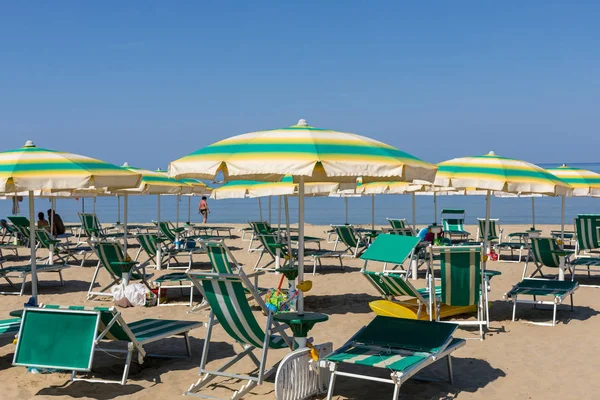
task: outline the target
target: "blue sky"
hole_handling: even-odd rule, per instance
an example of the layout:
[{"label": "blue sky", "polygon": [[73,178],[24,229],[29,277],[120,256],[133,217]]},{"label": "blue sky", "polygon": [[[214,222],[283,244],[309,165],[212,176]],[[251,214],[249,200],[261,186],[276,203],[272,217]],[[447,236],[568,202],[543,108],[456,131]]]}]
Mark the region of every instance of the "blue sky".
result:
[{"label": "blue sky", "polygon": [[509,1],[415,2],[391,1],[202,1],[4,2],[0,4],[0,150],[18,147],[31,138],[41,147],[72,151],[119,164],[125,162],[145,168],[166,168],[168,162],[225,137],[254,130],[276,128],[293,124],[300,118],[306,118],[312,125],[371,136],[432,162],[494,150],[498,154],[538,162],[594,162],[598,160],[600,113],[600,2]]}]

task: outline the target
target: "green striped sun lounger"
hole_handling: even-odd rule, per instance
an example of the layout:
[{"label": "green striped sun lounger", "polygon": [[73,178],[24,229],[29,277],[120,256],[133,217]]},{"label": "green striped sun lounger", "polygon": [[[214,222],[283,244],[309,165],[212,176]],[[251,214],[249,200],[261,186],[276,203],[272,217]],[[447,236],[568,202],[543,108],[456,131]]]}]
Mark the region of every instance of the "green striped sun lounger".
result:
[{"label": "green striped sun lounger", "polygon": [[441,290],[440,300],[437,304],[438,310],[436,314],[439,320],[441,305],[462,307],[477,305],[476,321],[464,320],[454,322],[460,325],[473,326],[478,326],[480,339],[483,340],[484,336],[483,326],[489,326],[489,315],[487,294],[488,282],[488,276],[481,272],[482,246],[431,246],[432,259],[437,256],[440,262]]},{"label": "green striped sun lounger", "polygon": [[[31,274],[31,264],[25,265],[3,267],[3,260],[0,260],[0,277],[6,280],[11,287],[15,286],[11,279],[22,279],[20,292],[12,291],[1,291],[0,294],[7,295],[13,294],[22,296],[25,291],[25,286],[28,278]],[[62,274],[62,270],[70,266],[62,264],[55,265],[43,264],[37,265],[36,263],[36,271],[38,278],[38,284],[39,282],[39,274],[44,273],[57,273],[60,281],[60,286],[64,286]]]},{"label": "green striped sun lounger", "polygon": [[390,225],[389,232],[393,234],[405,236],[415,236],[414,232],[411,226],[407,224],[406,219],[390,218],[386,218]]},{"label": "green striped sun lounger", "polygon": [[[577,240],[576,243],[575,255],[569,262],[575,275],[577,269],[582,268],[587,271],[588,278],[591,277],[591,270],[600,268],[600,254],[597,253],[600,251],[600,214],[579,214],[575,220],[575,228]],[[597,285],[580,285],[583,286],[600,287]]]},{"label": "green striped sun lounger", "polygon": [[[298,256],[297,249],[290,249],[286,243],[281,242],[282,239],[278,234],[259,234],[258,238],[262,245],[260,249],[260,253],[253,269],[257,271],[266,270],[274,271],[279,268],[287,266],[289,264],[293,265]],[[315,276],[317,264],[322,267],[322,258],[337,258],[343,271],[344,268],[342,258],[345,252],[315,249],[305,249],[304,254],[305,258],[313,262],[313,274]],[[265,254],[269,255],[271,259],[267,264],[261,267],[259,266],[262,259]],[[280,261],[283,260],[283,265]]]},{"label": "green striped sun lounger", "polygon": [[16,231],[18,236],[20,236],[20,241],[22,245],[28,246],[30,238],[30,222],[28,218],[21,216],[9,216],[7,217]]},{"label": "green striped sun lounger", "polygon": [[[528,266],[531,260],[536,268],[528,277],[531,278],[538,274],[544,279],[542,268],[545,267],[554,269],[555,271],[562,267],[570,270],[571,274],[571,280],[574,280],[574,275],[567,258],[572,254],[572,251],[563,251],[556,240],[558,239],[543,237],[538,238],[530,238],[530,250],[525,263],[522,279],[525,279]],[[563,258],[561,267],[561,258]]]},{"label": "green striped sun lounger", "polygon": [[[213,379],[220,377],[229,378],[245,382],[243,386],[232,395],[231,399],[241,399],[254,388],[276,372],[277,364],[267,368],[267,357],[269,349],[295,348],[295,344],[285,331],[288,325],[279,324],[272,319],[272,314],[246,275],[241,271],[232,274],[215,272],[207,273],[196,271],[187,271],[194,284],[202,293],[209,304],[211,309],[207,326],[207,333],[200,365],[200,379],[190,387],[186,394],[192,394],[208,398],[212,397],[198,392],[209,384]],[[243,350],[215,370],[207,370],[206,366],[213,330],[217,325],[221,326],[230,338],[242,346]],[[254,371],[248,374],[243,374],[226,371],[246,357],[250,358],[255,367]],[[261,310],[267,316],[265,324],[260,324],[253,313],[246,295],[248,290],[251,294]],[[258,358],[254,353],[255,349],[261,352]]]},{"label": "green striped sun lounger", "polygon": [[444,235],[448,237],[453,241],[456,236],[460,240],[464,240],[471,236],[469,232],[465,230],[464,226],[465,216],[465,210],[461,209],[443,209],[441,212],[442,223],[443,227]]},{"label": "green striped sun lounger", "polygon": [[[69,243],[63,242],[54,238],[46,229],[40,229],[35,232],[38,243],[38,247],[46,248],[50,253],[50,249],[53,248],[54,254],[61,261],[65,264],[67,263],[69,259],[73,259],[74,261],[79,262],[76,256],[81,256],[80,266],[82,266],[89,255],[93,253],[92,247],[83,246],[71,247]],[[50,257],[48,257],[46,262],[50,263]]]},{"label": "green striped sun lounger", "polygon": [[[136,268],[137,263],[134,261],[127,261],[124,256],[123,251],[119,243],[113,242],[96,242],[93,246],[95,252],[99,260],[88,291],[88,300],[92,300],[99,296],[112,296],[112,292],[106,291],[116,284],[120,284],[123,280],[123,276],[122,267],[130,267],[130,281],[134,281],[138,280],[145,284],[150,289],[148,281],[154,274],[145,274],[145,266],[140,266]],[[111,280],[109,284],[98,291],[94,291],[99,272],[103,269],[107,271]]]},{"label": "green striped sun lounger", "polygon": [[336,242],[334,246],[334,250],[337,250],[337,246],[340,242],[347,247],[343,250],[344,256],[348,257],[357,258],[365,251],[369,244],[367,238],[359,236],[352,225],[332,225],[336,232],[337,236]]},{"label": "green striped sun lounger", "polygon": [[[447,358],[449,381],[453,383],[451,354],[456,350],[465,345],[465,340],[453,338],[453,333],[458,328],[456,324],[394,318],[390,317],[376,316],[369,324],[361,329],[344,345],[320,361],[321,367],[328,367],[331,372],[327,399],[332,399],[336,377],[341,376],[383,383],[388,383],[394,385],[393,400],[398,399],[400,390],[402,384],[413,377],[423,369],[436,361]],[[390,373],[390,379],[356,373],[341,371],[340,367],[344,364],[352,364],[372,368],[383,369]]]},{"label": "green striped sun lounger", "polygon": [[103,241],[108,240],[114,240],[125,237],[123,233],[109,233],[102,227],[96,214],[90,213],[78,213],[81,223],[81,228],[83,232],[88,236],[90,240],[99,240]]},{"label": "green striped sun lounger", "polygon": [[21,318],[10,318],[12,319],[0,320],[0,337],[15,337],[19,330],[21,323]]},{"label": "green striped sun lounger", "polygon": [[[46,305],[39,308],[25,308],[19,333],[13,361],[13,365],[41,368],[48,368],[72,371],[71,381],[81,381],[126,384],[134,351],[136,350],[139,364],[143,363],[146,357],[191,357],[191,349],[188,337],[189,331],[202,326],[201,322],[175,320],[145,319],[130,324],[126,323],[121,314],[115,307],[66,307],[51,305]],[[76,372],[91,372],[93,364],[94,355],[96,351],[111,354],[126,354],[125,365],[121,380],[88,379],[76,378]],[[148,354],[145,345],[176,335],[183,336],[186,348],[186,356]],[[127,342],[127,348],[100,347],[102,342]]]},{"label": "green striped sun lounger", "polygon": [[[537,305],[553,305],[553,312],[552,323],[535,323],[533,324],[548,326],[555,326],[556,320],[557,306],[562,303],[565,298],[569,295],[571,303],[571,310],[573,310],[573,294],[578,288],[578,283],[573,281],[560,281],[544,279],[523,279],[504,295],[505,300],[513,302],[513,309],[512,320],[515,321],[517,303],[521,303]],[[520,299],[519,296],[532,296],[534,300],[528,300]],[[538,300],[538,297],[552,297],[551,301]]]},{"label": "green striped sun lounger", "polygon": [[195,247],[190,249],[186,248],[181,248],[179,249],[172,245],[168,246],[163,243],[170,242],[170,240],[152,233],[138,233],[135,236],[140,246],[135,258],[136,262],[143,251],[148,258],[143,264],[146,266],[151,265],[156,266],[155,261],[160,247],[161,261],[167,258],[167,269],[171,269],[171,260],[174,260],[178,265],[179,263],[177,256],[181,255],[190,257],[186,269],[192,268],[193,254],[204,253],[204,247]]}]

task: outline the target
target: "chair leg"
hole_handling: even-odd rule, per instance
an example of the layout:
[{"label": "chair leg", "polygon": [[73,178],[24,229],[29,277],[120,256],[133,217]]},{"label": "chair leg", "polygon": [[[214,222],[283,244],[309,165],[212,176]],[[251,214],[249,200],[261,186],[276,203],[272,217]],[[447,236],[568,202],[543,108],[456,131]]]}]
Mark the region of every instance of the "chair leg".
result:
[{"label": "chair leg", "polygon": [[451,355],[449,354],[447,357],[447,363],[449,379],[449,382],[452,386],[454,383],[453,375],[453,371]]},{"label": "chair leg", "polygon": [[557,301],[555,300],[553,308],[553,315],[552,326],[554,326],[556,325],[556,321],[557,305]]},{"label": "chair leg", "polygon": [[134,348],[132,343],[128,343],[128,349],[123,376],[122,375],[121,385],[125,385],[126,382],[128,377],[131,362]]},{"label": "chair leg", "polygon": [[516,314],[517,296],[515,294],[513,297],[513,307],[512,320],[514,323]]},{"label": "chair leg", "polygon": [[574,311],[573,297],[573,293],[571,293],[570,296],[571,307],[571,311]]},{"label": "chair leg", "polygon": [[328,391],[327,396],[327,400],[331,400],[332,398],[333,393],[334,389],[336,375],[337,365],[334,365],[332,371],[331,369],[331,374],[330,378]]}]

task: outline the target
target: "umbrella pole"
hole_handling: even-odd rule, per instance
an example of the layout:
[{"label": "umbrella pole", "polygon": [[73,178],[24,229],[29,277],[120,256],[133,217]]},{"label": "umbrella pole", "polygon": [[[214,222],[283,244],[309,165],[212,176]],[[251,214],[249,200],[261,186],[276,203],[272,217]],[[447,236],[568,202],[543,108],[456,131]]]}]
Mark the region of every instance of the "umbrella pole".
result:
[{"label": "umbrella pole", "polygon": [[437,197],[436,192],[433,193],[434,211],[434,224],[437,224]]},{"label": "umbrella pole", "polygon": [[180,194],[177,194],[176,199],[177,203],[176,210],[176,224],[177,228],[179,228],[180,218]]},{"label": "umbrella pole", "polygon": [[271,196],[269,196],[268,199],[268,221],[270,225],[272,221],[271,216],[272,216],[271,209]]},{"label": "umbrella pole", "polygon": [[416,235],[416,196],[414,192],[412,194],[412,222],[414,234]]},{"label": "umbrella pole", "polygon": [[564,248],[564,236],[565,216],[565,195],[561,196],[561,248],[565,249]]},{"label": "umbrella pole", "polygon": [[348,197],[344,197],[345,207],[345,224],[348,225],[349,221],[348,215],[349,217],[349,212]]},{"label": "umbrella pole", "polygon": [[[161,211],[161,197],[159,193],[157,196],[157,205],[158,233],[160,234]],[[161,264],[162,258],[161,251],[161,247],[160,243],[157,247],[156,262],[156,266],[157,270],[161,270]]]},{"label": "umbrella pole", "polygon": [[123,224],[124,226],[124,253],[127,258],[128,240],[128,196],[129,195],[125,194],[123,200],[124,214],[123,212],[124,218]]},{"label": "umbrella pole", "polygon": [[94,194],[93,201],[93,213],[96,214],[96,206],[97,198]]},{"label": "umbrella pole", "polygon": [[282,205],[282,195],[278,196],[278,230],[282,229],[281,228],[281,223]]},{"label": "umbrella pole", "polygon": [[82,199],[82,207],[81,211],[83,215],[85,212],[85,197],[80,198]]},{"label": "umbrella pole", "polygon": [[375,228],[375,198],[373,193],[372,195],[372,199],[371,203],[372,207],[371,220],[371,229],[374,230]]},{"label": "umbrella pole", "polygon": [[188,196],[188,208],[187,223],[190,224],[191,224],[191,199],[192,195]]},{"label": "umbrella pole", "polygon": [[532,203],[532,228],[535,229],[535,197],[531,197]]},{"label": "umbrella pole", "polygon": [[[489,228],[490,230],[489,224],[490,226],[490,210],[491,196],[491,192],[492,191],[488,190],[486,196],[486,216],[484,233],[483,244],[484,255],[487,255],[488,251],[487,246],[488,248]],[[485,256],[484,258],[483,267],[483,271],[487,270],[486,269],[486,265]]]},{"label": "umbrella pole", "polygon": [[120,222],[121,214],[121,204],[120,197],[121,196],[117,195],[117,201],[118,205],[117,210],[118,210],[117,217],[117,223],[118,225],[121,221]]},{"label": "umbrella pole", "polygon": [[287,240],[288,248],[291,249],[291,238],[290,227],[289,208],[288,197],[286,194],[284,198],[285,207],[286,227],[286,236]]},{"label": "umbrella pole", "polygon": [[[298,195],[298,264],[298,283],[303,283],[304,267],[304,192],[305,188],[304,181],[304,176],[299,176]],[[304,315],[304,300],[302,290],[298,294],[297,311],[299,315]]]},{"label": "umbrella pole", "polygon": [[[54,232],[54,215],[56,207],[55,201],[55,197],[50,199],[51,205],[51,209],[52,211],[50,217],[50,230],[51,236]],[[54,245],[50,243],[49,250],[48,259],[49,265],[53,265],[54,263]]]},{"label": "umbrella pole", "polygon": [[31,269],[32,295],[35,305],[37,305],[38,291],[37,269],[36,266],[36,237],[35,233],[36,227],[35,223],[34,206],[35,208],[34,199],[34,195],[33,191],[29,191],[29,202],[30,234],[30,238],[29,245],[30,243]]},{"label": "umbrella pole", "polygon": [[261,198],[259,197],[257,197],[259,210],[259,220],[262,221],[263,221],[262,206],[261,202]]}]

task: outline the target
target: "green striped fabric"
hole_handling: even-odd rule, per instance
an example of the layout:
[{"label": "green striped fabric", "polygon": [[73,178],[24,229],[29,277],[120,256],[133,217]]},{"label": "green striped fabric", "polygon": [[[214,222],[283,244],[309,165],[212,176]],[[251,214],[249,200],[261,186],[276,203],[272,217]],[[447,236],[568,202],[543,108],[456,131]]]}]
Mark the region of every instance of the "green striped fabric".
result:
[{"label": "green striped fabric", "polygon": [[599,237],[600,233],[600,214],[579,214],[575,220],[575,226],[577,238],[577,242],[579,250],[592,250],[600,248],[600,241]]},{"label": "green striped fabric", "polygon": [[559,255],[552,252],[560,251],[561,249],[556,240],[552,238],[541,238],[530,238],[531,244],[531,251],[535,262],[543,265],[547,267],[556,268],[560,268],[560,259]]},{"label": "green striped fabric", "polygon": [[98,219],[96,214],[91,214],[79,213],[80,220],[82,224],[82,227],[84,231],[88,236],[93,237],[99,238],[101,235],[101,227]]},{"label": "green striped fabric", "polygon": [[393,229],[403,230],[404,229],[407,227],[406,220],[407,219],[399,219],[387,218],[388,221]]},{"label": "green striped fabric", "polygon": [[386,297],[407,296],[413,297],[423,301],[429,297],[429,292],[424,288],[426,290],[417,290],[411,283],[404,279],[401,275],[384,272],[375,272],[363,270],[362,273],[375,287],[379,289],[380,293]]},{"label": "green striped fabric", "polygon": [[579,257],[569,261],[570,266],[571,265],[588,267],[596,266],[600,266],[600,257]]},{"label": "green striped fabric", "polygon": [[[133,341],[134,339],[139,342],[145,342],[157,337],[163,337],[172,332],[187,330],[189,327],[200,324],[198,322],[174,320],[152,319],[145,319],[131,323],[127,323],[123,320],[117,319],[117,322],[112,325],[104,338],[111,340]],[[101,313],[98,328],[98,333],[103,332],[111,321],[119,314],[115,308],[97,307],[69,306],[47,305],[43,308],[79,311],[98,311]],[[126,332],[128,330],[132,331],[133,337]]]},{"label": "green striped fabric", "polygon": [[0,320],[0,336],[11,335],[18,333],[20,326],[21,322],[21,318],[11,318],[13,319]]},{"label": "green striped fabric", "polygon": [[[113,242],[98,242],[93,245],[96,254],[103,267],[106,268],[109,273],[120,278],[122,277],[122,272],[119,266],[115,265],[116,262],[124,262],[126,261],[120,244]],[[130,280],[137,280],[144,279],[150,275],[144,276],[132,270],[130,274]],[[130,263],[134,265],[135,261]]]},{"label": "green striped fabric", "polygon": [[[226,331],[233,339],[240,343],[250,345],[262,349],[265,338],[265,333],[261,328],[256,320],[248,303],[242,282],[240,278],[230,277],[226,279],[213,275],[196,275],[203,285],[204,293],[213,313]],[[270,348],[278,349],[287,347],[285,340],[280,336],[276,335],[272,335],[268,343]]]},{"label": "green striped fabric", "polygon": [[248,223],[252,228],[255,235],[259,235],[267,233],[268,234],[275,232],[268,222],[264,221],[249,221]]},{"label": "green striped fabric", "polygon": [[517,295],[549,296],[562,297],[575,291],[578,287],[578,283],[574,281],[561,281],[541,279],[524,279],[507,293],[507,297],[511,297]]},{"label": "green striped fabric", "polygon": [[548,171],[573,187],[573,196],[600,196],[600,175],[599,173],[583,169],[569,167],[563,164],[561,167],[548,169]]},{"label": "green striped fabric", "polygon": [[185,281],[190,281],[190,279],[185,272],[173,272],[175,273],[171,273],[163,275],[153,280],[154,283],[175,282],[180,281],[178,282]]},{"label": "green striped fabric", "polygon": [[150,259],[156,257],[158,249],[157,236],[154,234],[149,234],[137,233],[136,238],[141,247]]},{"label": "green striped fabric", "polygon": [[282,258],[287,260],[291,257],[288,246],[284,243],[280,243],[277,234],[267,234],[263,233],[258,235],[259,240],[263,246],[264,250],[268,253],[274,258],[277,256],[277,249],[279,249],[279,256]]},{"label": "green striped fabric", "polygon": [[[490,219],[489,222],[489,233],[488,240],[497,240],[499,237],[497,225],[498,225],[499,219]],[[479,234],[478,239],[483,240],[485,235],[484,232],[485,232],[485,228],[486,220],[481,218],[478,218]]]},{"label": "green striped fabric", "polygon": [[355,249],[359,244],[359,240],[356,233],[354,229],[351,225],[335,225],[333,226],[340,241],[350,248]]},{"label": "green striped fabric", "polygon": [[[41,245],[43,247],[47,249],[49,249],[51,245],[55,245],[60,242],[60,241],[53,238],[47,230],[43,229],[37,229],[35,232],[37,240]],[[54,250],[58,252],[58,248],[54,248],[56,249]]]},{"label": "green striped fabric", "polygon": [[30,236],[30,232],[29,230],[30,226],[30,222],[28,218],[21,216],[9,216],[6,218],[8,218],[16,229],[18,233],[28,240],[29,240]]},{"label": "green striped fabric", "polygon": [[409,354],[404,350],[396,350],[389,348],[384,349],[380,348],[374,348],[369,346],[355,345],[341,352],[337,352],[327,357],[327,361],[348,363],[372,367],[385,368],[395,371],[402,371],[420,363],[426,360],[431,355],[428,353],[419,353]]},{"label": "green striped fabric", "polygon": [[445,304],[452,306],[468,306],[477,304],[479,300],[481,279],[481,271],[480,266],[482,249],[479,245],[474,247],[439,247],[441,272],[441,301]]},{"label": "green striped fabric", "polygon": [[441,220],[443,224],[443,229],[445,233],[466,235],[470,234],[464,229],[464,220],[456,218],[445,218]]},{"label": "green striped fabric", "polygon": [[172,243],[174,244],[174,243],[177,239],[177,235],[178,233],[183,231],[185,229],[181,228],[176,228],[168,221],[161,221],[157,223],[157,224],[161,233]]},{"label": "green striped fabric", "polygon": [[[12,266],[4,267],[0,267],[0,276],[4,276],[15,273],[20,274],[23,276],[31,273],[31,265],[20,265],[18,266],[14,265]],[[51,272],[60,270],[68,267],[67,265],[57,264],[36,264],[36,272]]]},{"label": "green striped fabric", "polygon": [[208,256],[214,271],[221,274],[232,274],[233,272],[230,265],[230,261],[228,257],[227,251],[225,247],[222,243],[214,242],[206,242],[205,245],[207,250]]}]

